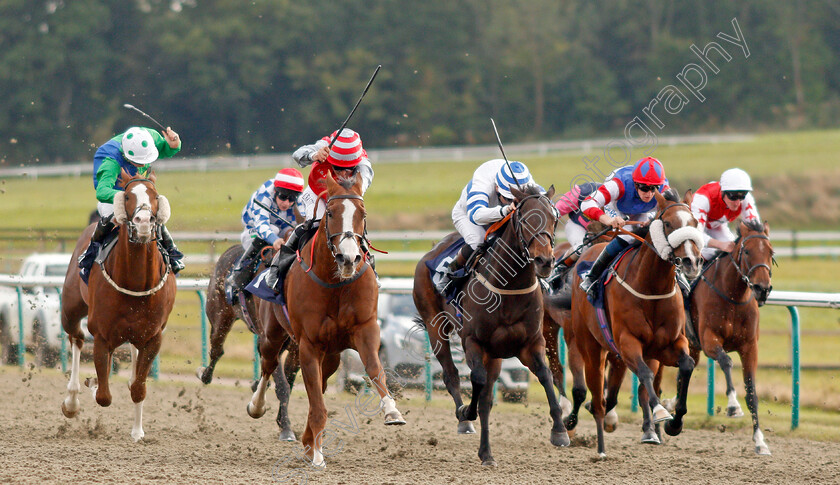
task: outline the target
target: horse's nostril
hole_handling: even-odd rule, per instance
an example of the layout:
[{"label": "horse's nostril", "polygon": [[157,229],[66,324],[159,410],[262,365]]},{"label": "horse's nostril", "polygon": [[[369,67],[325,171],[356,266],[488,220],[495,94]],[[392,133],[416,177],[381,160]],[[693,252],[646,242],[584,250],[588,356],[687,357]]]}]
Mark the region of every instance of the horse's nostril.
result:
[{"label": "horse's nostril", "polygon": [[357,255],[354,259],[354,264],[358,264],[361,260],[361,255]]}]

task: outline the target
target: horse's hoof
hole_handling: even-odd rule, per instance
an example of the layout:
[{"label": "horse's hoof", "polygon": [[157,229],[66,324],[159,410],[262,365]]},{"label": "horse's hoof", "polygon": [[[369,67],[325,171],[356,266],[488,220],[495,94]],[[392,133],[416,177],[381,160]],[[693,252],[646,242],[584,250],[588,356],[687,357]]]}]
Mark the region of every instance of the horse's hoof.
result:
[{"label": "horse's hoof", "polygon": [[559,404],[561,409],[561,417],[564,418],[570,415],[572,411],[572,403],[564,396],[560,396],[559,400]]},{"label": "horse's hoof", "polygon": [[678,420],[674,419],[665,423],[664,428],[665,432],[670,436],[676,436],[680,434],[683,426],[682,420]]},{"label": "horse's hoof", "polygon": [[467,413],[469,406],[465,404],[460,406],[456,411],[456,417],[459,422],[464,421],[474,421],[478,416],[468,416]]},{"label": "horse's hoof", "polygon": [[325,470],[326,468],[326,462],[323,458],[321,462],[317,464],[313,462],[311,466],[317,470]]},{"label": "horse's hoof", "polygon": [[576,429],[574,428],[571,429],[567,428],[567,436],[571,439],[575,437],[576,433]]},{"label": "horse's hoof", "polygon": [[491,467],[497,467],[497,463],[493,458],[491,458],[482,461],[482,466]]},{"label": "horse's hoof", "polygon": [[457,430],[458,434],[475,434],[476,431],[471,421],[459,421]]},{"label": "horse's hoof", "polygon": [[207,374],[207,367],[198,367],[196,371],[196,375],[199,380],[204,384],[210,384],[212,381],[212,374]]},{"label": "horse's hoof", "polygon": [[385,425],[405,425],[406,423],[400,412],[395,410],[385,415]]},{"label": "horse's hoof", "polygon": [[552,431],[550,436],[550,440],[551,444],[557,447],[568,447],[570,444],[570,437],[566,431],[558,432],[560,431]]},{"label": "horse's hoof", "polygon": [[137,430],[132,430],[131,435],[131,436],[135,443],[143,439],[144,435],[144,431],[141,429]]},{"label": "horse's hoof", "polygon": [[661,444],[661,441],[657,435],[653,430],[645,431],[641,440],[641,443],[648,444],[653,444],[657,445]]},{"label": "horse's hoof", "polygon": [[607,458],[607,456],[605,452],[599,452],[598,455],[597,460],[600,461],[605,461]]},{"label": "horse's hoof", "polygon": [[615,409],[611,409],[605,416],[604,423],[604,430],[609,433],[614,432],[617,428],[618,422],[619,420],[618,415]]},{"label": "horse's hoof", "polygon": [[95,378],[87,377],[84,382],[85,386],[91,389],[95,390],[98,386],[98,380],[99,379]]},{"label": "horse's hoof", "polygon": [[727,417],[732,418],[739,418],[744,416],[744,414],[740,406],[730,406],[732,407],[727,407]]},{"label": "horse's hoof", "polygon": [[75,404],[75,410],[71,411],[67,409],[65,402],[62,402],[61,407],[62,412],[65,417],[69,418],[73,418],[77,416],[79,412],[80,408],[78,401]]},{"label": "horse's hoof", "polygon": [[762,446],[756,446],[755,449],[756,454],[764,456],[770,456],[771,454],[770,450],[768,449],[770,448],[765,445],[760,445]]},{"label": "horse's hoof", "polygon": [[570,436],[574,436],[572,433],[576,426],[578,421],[576,414],[571,414],[563,419],[564,425],[567,430],[570,434]]},{"label": "horse's hoof", "polygon": [[278,439],[280,441],[285,441],[292,442],[296,441],[296,437],[294,433],[291,429],[283,429],[282,431],[281,429]]},{"label": "horse's hoof", "polygon": [[663,399],[661,402],[662,405],[668,412],[673,414],[675,411],[676,399]]},{"label": "horse's hoof", "polygon": [[657,423],[674,419],[673,417],[661,404],[657,404],[653,410],[653,422]]},{"label": "horse's hoof", "polygon": [[260,410],[259,410],[249,402],[246,407],[246,410],[249,416],[255,419],[259,419],[265,414],[266,410],[265,406]]}]

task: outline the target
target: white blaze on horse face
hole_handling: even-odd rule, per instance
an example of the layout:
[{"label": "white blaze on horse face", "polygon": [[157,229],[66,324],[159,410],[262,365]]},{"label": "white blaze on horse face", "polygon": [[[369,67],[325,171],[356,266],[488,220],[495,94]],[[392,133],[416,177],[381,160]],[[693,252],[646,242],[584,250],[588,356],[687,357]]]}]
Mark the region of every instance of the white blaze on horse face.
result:
[{"label": "white blaze on horse face", "polygon": [[[338,246],[341,253],[345,256],[346,260],[352,262],[361,253],[355,237],[346,237],[342,236]],[[347,233],[355,233],[353,223],[356,207],[350,200],[344,200],[342,203],[344,209],[342,213],[342,234]]]},{"label": "white blaze on horse face", "polygon": [[131,216],[132,223],[136,226],[138,236],[143,237],[150,237],[152,233],[152,227],[151,218],[152,214],[151,209],[151,201],[145,185],[141,183],[131,188],[131,191],[134,195],[136,199],[136,207],[145,207]]}]

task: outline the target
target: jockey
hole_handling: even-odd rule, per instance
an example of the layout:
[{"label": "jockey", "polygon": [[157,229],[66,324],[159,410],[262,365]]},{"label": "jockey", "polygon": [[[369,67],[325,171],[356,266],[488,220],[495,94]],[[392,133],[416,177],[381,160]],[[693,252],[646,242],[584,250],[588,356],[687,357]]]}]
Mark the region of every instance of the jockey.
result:
[{"label": "jockey", "polygon": [[[116,227],[112,220],[114,195],[124,189],[118,185],[122,169],[132,176],[137,174],[146,175],[150,174],[151,165],[159,156],[165,158],[172,157],[181,150],[180,136],[170,128],[163,132],[163,136],[154,129],[142,127],[132,127],[122,134],[116,136],[98,148],[94,156],[93,181],[98,202],[97,208],[100,218],[87,249],[79,258],[79,265],[85,278],[104,239]],[[184,268],[183,256],[174,243],[168,230],[161,224],[161,237],[160,242],[169,255],[172,272],[177,273]]]},{"label": "jockey", "polygon": [[466,243],[451,262],[437,286],[439,293],[445,294],[447,288],[452,281],[463,279],[463,277],[455,277],[454,273],[464,267],[469,258],[483,241],[489,225],[502,219],[515,209],[514,196],[511,192],[511,187],[531,185],[536,185],[525,165],[517,161],[512,161],[508,164],[504,159],[493,159],[482,164],[475,171],[471,180],[464,188],[459,199],[452,209],[453,224]]},{"label": "jockey", "polygon": [[[327,193],[326,184],[324,180],[329,172],[334,178],[349,178],[359,174],[362,180],[362,196],[370,186],[374,177],[374,172],[359,135],[351,129],[344,128],[339,136],[338,131],[320,139],[313,144],[302,146],[295,151],[292,156],[295,162],[302,167],[313,165],[308,177],[308,185],[299,197],[297,207],[305,222],[296,227],[273,260],[266,281],[275,291],[280,291],[275,287],[279,281],[279,276],[285,274],[295,258],[299,237],[322,218],[326,209]],[[368,253],[368,260],[372,268],[376,267],[372,254]],[[334,144],[329,147],[331,141],[337,137]]]},{"label": "jockey", "polygon": [[707,183],[697,190],[691,204],[691,210],[698,222],[698,228],[703,232],[706,245],[702,252],[703,259],[709,260],[713,258],[718,250],[728,253],[734,249],[735,236],[728,227],[728,223],[740,216],[746,221],[759,221],[759,216],[754,199],[751,193],[752,189],[751,179],[745,171],[737,168],[724,171],[719,182],[715,181]]},{"label": "jockey", "polygon": [[570,245],[570,249],[558,259],[553,269],[552,275],[548,279],[549,286],[555,289],[559,288],[567,271],[578,259],[582,251],[583,241],[591,221],[584,216],[580,208],[582,202],[601,186],[593,182],[589,182],[580,185],[576,185],[568,192],[559,198],[555,206],[558,211],[559,216],[570,216],[564,227],[565,236]]},{"label": "jockey", "polygon": [[[596,220],[609,227],[633,230],[633,225],[625,225],[625,215],[631,220],[647,222],[654,218],[657,201],[654,196],[655,191],[663,192],[669,188],[663,165],[660,161],[652,157],[645,157],[632,166],[618,168],[608,176],[604,184],[580,205],[585,216],[591,220]],[[587,293],[616,255],[629,245],[635,241],[630,235],[619,235],[608,244],[595,261],[590,271],[580,284],[580,288]]]},{"label": "jockey", "polygon": [[228,301],[232,303],[237,294],[250,280],[259,262],[258,255],[264,247],[271,246],[278,252],[296,225],[295,205],[304,187],[304,180],[301,172],[293,168],[283,168],[272,178],[263,183],[251,197],[242,212],[242,221],[244,229],[241,235],[242,245],[245,251],[233,267],[225,283],[225,293]]}]

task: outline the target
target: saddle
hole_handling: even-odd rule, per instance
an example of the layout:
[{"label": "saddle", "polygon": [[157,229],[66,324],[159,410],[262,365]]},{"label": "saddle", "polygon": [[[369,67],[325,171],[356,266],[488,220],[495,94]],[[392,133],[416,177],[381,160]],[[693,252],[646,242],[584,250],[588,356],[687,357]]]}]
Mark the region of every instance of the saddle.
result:
[{"label": "saddle", "polygon": [[[442,295],[447,303],[456,297],[471,274],[475,273],[475,268],[479,260],[495,243],[498,238],[496,234],[491,234],[486,241],[480,244],[472,253],[468,258],[463,268],[458,269],[449,276],[452,282],[447,288],[446,294]],[[430,260],[425,263],[430,273],[430,277],[437,292],[437,284],[443,274],[447,273],[449,264],[465,243],[464,238],[459,238],[454,241],[436,257]]]},{"label": "saddle", "polygon": [[[84,283],[88,284],[91,269],[94,263],[102,265],[112,251],[118,240],[119,232],[119,226],[115,226],[104,238],[101,244],[96,242],[90,243],[94,248],[85,252],[79,260],[78,263],[80,270],[79,274]],[[158,249],[163,257],[167,268],[170,264],[170,255],[163,246],[158,236],[156,241]]]}]

